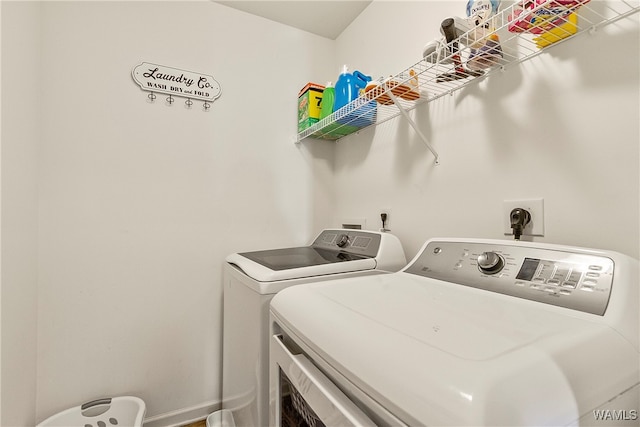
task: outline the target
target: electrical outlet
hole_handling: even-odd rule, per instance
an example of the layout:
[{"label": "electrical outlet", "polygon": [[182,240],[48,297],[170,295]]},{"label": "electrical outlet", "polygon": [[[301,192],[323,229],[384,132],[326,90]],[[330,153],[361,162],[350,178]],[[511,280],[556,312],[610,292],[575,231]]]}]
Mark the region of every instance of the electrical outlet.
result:
[{"label": "electrical outlet", "polygon": [[503,213],[504,235],[513,235],[513,231],[510,222],[510,214],[513,209],[520,208],[527,210],[531,216],[531,221],[525,227],[523,231],[523,236],[544,236],[544,198],[538,198],[534,199],[529,199],[507,200],[504,201]]},{"label": "electrical outlet", "polygon": [[384,226],[385,230],[389,230],[391,229],[390,225],[391,217],[391,213],[392,209],[388,207],[384,207],[379,210],[378,221],[379,219],[380,229],[384,228],[382,226],[382,221],[381,216],[382,212],[387,214],[386,220]]}]

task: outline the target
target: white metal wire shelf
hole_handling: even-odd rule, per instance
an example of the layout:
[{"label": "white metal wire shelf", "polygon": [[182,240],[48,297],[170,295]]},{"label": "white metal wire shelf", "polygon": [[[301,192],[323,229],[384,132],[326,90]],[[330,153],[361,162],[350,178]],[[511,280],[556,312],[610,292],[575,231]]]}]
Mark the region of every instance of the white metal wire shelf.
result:
[{"label": "white metal wire shelf", "polygon": [[[520,63],[544,52],[549,47],[632,15],[640,11],[638,0],[631,1],[619,0],[606,2],[597,0],[576,0],[574,5],[568,6],[570,13],[561,18],[546,22],[542,35],[539,25],[516,32],[509,31],[509,27],[514,25],[514,17],[520,12],[523,2],[518,2],[495,15],[491,20],[494,30],[478,37],[478,29],[474,28],[462,34],[451,43],[443,42],[444,49],[438,49],[399,73],[379,83],[378,87],[362,94],[354,101],[308,128],[298,133],[296,142],[309,138],[336,140],[356,131],[385,122],[402,114],[411,124],[437,159],[438,155],[411,120],[407,112],[425,102],[429,102],[454,92],[497,71],[503,71],[511,65]],[[475,72],[467,68],[468,61],[477,51],[478,40],[486,40],[497,35],[502,55],[485,57],[485,69]],[[537,6],[520,14],[521,18],[533,16],[556,3],[552,0],[538,1]],[[453,51],[457,45],[460,62],[456,64]]]}]

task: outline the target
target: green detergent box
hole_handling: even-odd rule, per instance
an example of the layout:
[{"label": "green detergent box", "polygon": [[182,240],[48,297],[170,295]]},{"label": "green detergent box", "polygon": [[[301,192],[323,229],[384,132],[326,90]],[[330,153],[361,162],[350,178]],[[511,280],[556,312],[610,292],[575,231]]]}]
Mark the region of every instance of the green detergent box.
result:
[{"label": "green detergent box", "polygon": [[322,95],[325,88],[324,86],[314,83],[308,82],[300,91],[298,97],[298,132],[301,132],[319,121],[321,107]]}]

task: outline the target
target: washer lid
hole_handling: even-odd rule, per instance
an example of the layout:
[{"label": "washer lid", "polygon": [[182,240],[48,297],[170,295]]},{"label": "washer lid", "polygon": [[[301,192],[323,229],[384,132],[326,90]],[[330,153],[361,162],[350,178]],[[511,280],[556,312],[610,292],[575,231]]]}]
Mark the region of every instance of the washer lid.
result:
[{"label": "washer lid", "polygon": [[409,425],[566,425],[578,419],[581,411],[594,408],[638,382],[638,354],[626,340],[602,322],[600,317],[564,309],[404,273],[310,284],[286,289],[274,296],[271,307],[275,320],[300,341],[354,384]]},{"label": "washer lid", "polygon": [[311,247],[294,247],[289,248],[266,250],[240,253],[240,255],[268,268],[278,271],[298,268],[309,267],[327,264],[366,259],[370,257],[344,252]]},{"label": "washer lid", "polygon": [[349,272],[375,269],[377,264],[374,258],[338,251],[329,250],[307,246],[240,253],[232,254],[227,257],[226,261],[237,266],[248,276],[260,282],[268,282]]}]

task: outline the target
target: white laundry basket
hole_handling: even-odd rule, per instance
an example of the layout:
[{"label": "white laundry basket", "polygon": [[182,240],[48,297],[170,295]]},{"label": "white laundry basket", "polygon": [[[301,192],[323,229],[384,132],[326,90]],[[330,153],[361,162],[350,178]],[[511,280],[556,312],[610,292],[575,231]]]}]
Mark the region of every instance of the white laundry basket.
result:
[{"label": "white laundry basket", "polygon": [[219,410],[209,415],[206,420],[206,427],[235,427],[235,423],[232,412],[229,410]]},{"label": "white laundry basket", "polygon": [[131,396],[123,396],[121,397],[107,398],[91,401],[79,406],[68,409],[52,416],[40,423],[35,427],[142,427],[144,417],[146,410],[146,406],[143,400],[139,398]]}]

